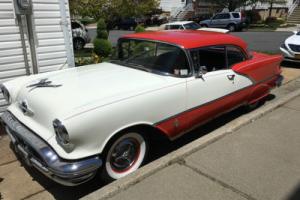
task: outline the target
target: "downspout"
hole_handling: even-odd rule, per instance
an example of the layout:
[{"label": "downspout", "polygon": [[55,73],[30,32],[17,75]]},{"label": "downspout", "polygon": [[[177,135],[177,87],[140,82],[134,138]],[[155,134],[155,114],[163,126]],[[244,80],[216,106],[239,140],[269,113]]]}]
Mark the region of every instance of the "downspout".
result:
[{"label": "downspout", "polygon": [[34,32],[33,20],[32,15],[26,15],[26,19],[28,34],[29,45],[30,47],[31,59],[33,74],[37,74],[38,72],[38,67],[36,50],[35,45]]},{"label": "downspout", "polygon": [[20,15],[15,16],[17,17],[17,22],[19,27],[21,42],[22,48],[24,59],[26,74],[26,75],[30,75],[30,69],[28,57],[28,54],[25,40],[24,33],[25,24],[23,22],[22,16]]},{"label": "downspout", "polygon": [[[61,21],[61,25],[63,32],[64,37],[65,45],[67,56],[67,62],[69,67],[75,67],[74,55],[73,50],[72,36],[70,35],[69,28],[70,22],[67,18],[66,13],[66,4],[65,0],[59,0],[60,5]],[[62,68],[64,67],[63,65]],[[71,28],[70,29],[71,31]]]}]

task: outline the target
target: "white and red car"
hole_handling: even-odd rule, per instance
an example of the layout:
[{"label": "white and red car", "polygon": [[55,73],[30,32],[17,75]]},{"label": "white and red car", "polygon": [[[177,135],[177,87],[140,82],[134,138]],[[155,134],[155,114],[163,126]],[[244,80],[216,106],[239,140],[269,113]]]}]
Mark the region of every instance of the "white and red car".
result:
[{"label": "white and red car", "polygon": [[149,138],[156,137],[163,135],[172,140],[186,133],[193,128],[237,107],[245,105],[253,106],[266,97],[272,88],[281,84],[282,79],[280,65],[283,56],[277,55],[272,56],[256,53],[249,53],[245,42],[233,35],[203,31],[163,31],[159,32],[148,32],[128,35],[123,37],[119,40],[116,59],[109,62],[20,78],[4,83],[1,88],[3,93],[10,105],[2,117],[5,128],[11,138],[14,148],[28,164],[34,167],[50,178],[64,185],[77,185],[93,178],[98,171],[103,178],[118,179],[138,169],[144,162],[149,152]]}]

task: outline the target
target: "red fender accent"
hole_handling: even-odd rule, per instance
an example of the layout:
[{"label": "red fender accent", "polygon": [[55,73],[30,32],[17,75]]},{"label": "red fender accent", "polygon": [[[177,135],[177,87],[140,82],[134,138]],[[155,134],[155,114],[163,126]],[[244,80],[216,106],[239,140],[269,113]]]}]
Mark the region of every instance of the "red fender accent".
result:
[{"label": "red fender accent", "polygon": [[260,100],[266,97],[270,92],[270,87],[266,84],[260,84],[256,86],[252,89],[252,91],[249,96],[248,100],[248,104],[252,104],[255,103]]}]

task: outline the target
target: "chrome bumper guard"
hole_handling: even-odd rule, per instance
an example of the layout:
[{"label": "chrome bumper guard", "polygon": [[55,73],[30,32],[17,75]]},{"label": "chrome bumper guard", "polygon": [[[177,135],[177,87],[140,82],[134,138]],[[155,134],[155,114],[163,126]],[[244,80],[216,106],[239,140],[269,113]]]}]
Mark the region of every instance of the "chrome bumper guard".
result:
[{"label": "chrome bumper guard", "polygon": [[51,179],[63,185],[69,186],[73,186],[78,185],[87,181],[91,179],[95,176],[96,172],[102,165],[102,160],[97,156],[79,160],[67,160],[61,159],[53,149],[43,140],[26,127],[15,118],[10,112],[6,111],[1,116],[7,133],[10,137],[16,152],[26,162],[28,166],[32,166]]}]

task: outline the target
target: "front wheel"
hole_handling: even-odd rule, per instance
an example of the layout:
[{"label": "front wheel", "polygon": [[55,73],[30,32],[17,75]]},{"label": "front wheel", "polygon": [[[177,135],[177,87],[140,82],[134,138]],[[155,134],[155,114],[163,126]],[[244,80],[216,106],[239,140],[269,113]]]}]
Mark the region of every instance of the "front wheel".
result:
[{"label": "front wheel", "polygon": [[73,41],[73,45],[75,50],[79,50],[83,49],[85,44],[84,40],[79,38],[75,38]]},{"label": "front wheel", "polygon": [[114,140],[108,148],[106,156],[103,170],[101,175],[104,180],[109,181],[115,180],[123,177],[137,170],[144,162],[148,152],[148,145],[144,136],[139,133],[133,131],[124,134],[118,138]]}]

